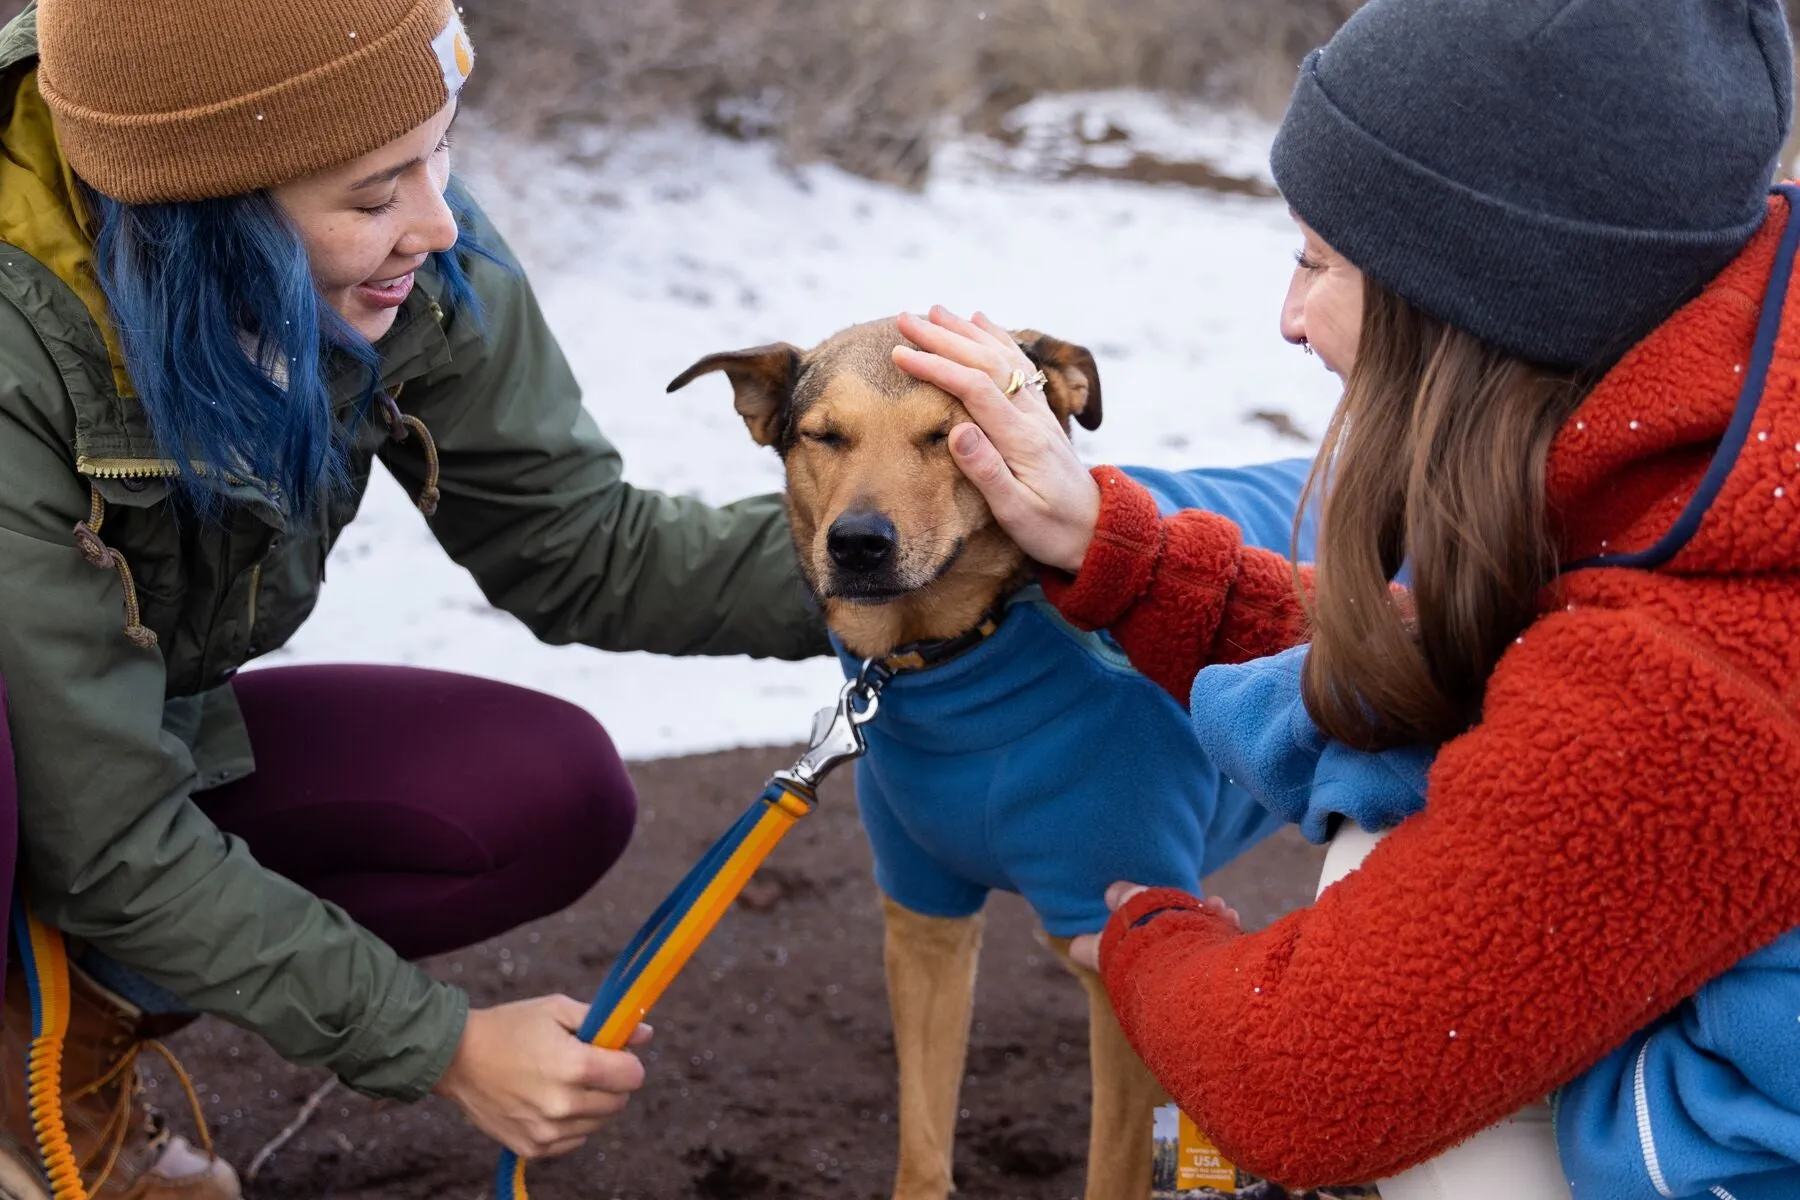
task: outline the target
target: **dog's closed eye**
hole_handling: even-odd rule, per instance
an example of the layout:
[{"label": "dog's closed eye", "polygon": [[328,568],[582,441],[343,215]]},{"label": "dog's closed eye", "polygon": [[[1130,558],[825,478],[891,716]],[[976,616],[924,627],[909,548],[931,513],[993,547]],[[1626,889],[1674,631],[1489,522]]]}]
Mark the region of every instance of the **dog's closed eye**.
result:
[{"label": "dog's closed eye", "polygon": [[801,437],[807,441],[826,448],[839,449],[847,447],[849,443],[849,439],[841,433],[832,429],[810,430],[801,431]]}]

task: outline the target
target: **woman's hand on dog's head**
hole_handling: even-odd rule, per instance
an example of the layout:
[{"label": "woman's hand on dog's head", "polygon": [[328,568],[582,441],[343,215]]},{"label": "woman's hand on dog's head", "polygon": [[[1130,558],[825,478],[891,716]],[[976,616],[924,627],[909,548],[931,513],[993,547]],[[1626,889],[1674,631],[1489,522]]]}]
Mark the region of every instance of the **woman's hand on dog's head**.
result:
[{"label": "woman's hand on dog's head", "polygon": [[895,347],[894,363],[914,377],[943,389],[962,403],[974,423],[958,425],[951,433],[950,445],[954,461],[985,498],[998,523],[1028,555],[1042,563],[1072,573],[1079,568],[1092,539],[1100,511],[1100,489],[1076,455],[1063,426],[1040,389],[1027,385],[1008,398],[1003,390],[1016,371],[1035,372],[1036,368],[1008,332],[978,313],[968,321],[938,306],[925,318],[904,313],[899,319],[901,333],[916,345]]},{"label": "woman's hand on dog's head", "polygon": [[[1069,950],[1070,957],[1079,964],[1097,972],[1100,968],[1100,953],[1101,935],[1097,933],[1075,937],[1072,941]],[[1146,886],[1126,881],[1117,881],[1108,888],[1105,897],[1109,910],[1115,913],[1133,897],[1146,890]],[[1229,920],[1233,926],[1241,930],[1241,917],[1221,898],[1214,896],[1202,900],[1203,907]]]}]

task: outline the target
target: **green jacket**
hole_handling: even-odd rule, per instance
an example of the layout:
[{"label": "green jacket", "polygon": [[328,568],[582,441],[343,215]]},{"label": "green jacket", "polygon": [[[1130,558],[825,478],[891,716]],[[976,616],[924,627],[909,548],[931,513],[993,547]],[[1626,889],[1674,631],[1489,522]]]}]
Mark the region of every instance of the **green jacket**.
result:
[{"label": "green jacket", "polygon": [[[32,142],[36,14],[29,7],[0,34],[0,223],[0,500],[0,674],[9,689],[20,798],[23,879],[41,916],[198,1007],[256,1031],[292,1062],[327,1066],[365,1093],[415,1099],[433,1087],[457,1046],[468,1005],[462,992],[430,978],[336,908],[258,865],[245,845],[222,835],[190,797],[253,771],[252,749],[228,682],[240,665],[285,643],[312,610],[332,543],[355,514],[376,456],[414,496],[427,485],[422,440],[390,441],[379,421],[364,422],[352,452],[353,489],[301,525],[249,486],[217,527],[172,519],[169,475],[125,382],[87,262],[60,154]],[[718,509],[627,485],[618,455],[581,406],[578,387],[521,274],[476,261],[469,273],[488,313],[484,331],[438,307],[440,281],[425,271],[380,348],[384,383],[436,439],[442,497],[429,528],[490,599],[546,641],[675,654],[738,654],[798,658],[828,651],[822,627],[805,605],[779,499],[761,497]],[[346,371],[333,393],[346,412],[364,382]],[[97,536],[72,536],[79,522],[99,525]]]}]

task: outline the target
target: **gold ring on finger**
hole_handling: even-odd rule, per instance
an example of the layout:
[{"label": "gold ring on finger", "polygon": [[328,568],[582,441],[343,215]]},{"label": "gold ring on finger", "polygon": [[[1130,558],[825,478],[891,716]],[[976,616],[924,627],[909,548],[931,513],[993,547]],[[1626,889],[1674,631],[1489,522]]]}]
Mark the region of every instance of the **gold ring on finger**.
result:
[{"label": "gold ring on finger", "polygon": [[1041,369],[1029,374],[1022,368],[1015,368],[1002,393],[1009,399],[1016,395],[1021,389],[1027,386],[1041,388],[1047,385],[1047,376]]}]

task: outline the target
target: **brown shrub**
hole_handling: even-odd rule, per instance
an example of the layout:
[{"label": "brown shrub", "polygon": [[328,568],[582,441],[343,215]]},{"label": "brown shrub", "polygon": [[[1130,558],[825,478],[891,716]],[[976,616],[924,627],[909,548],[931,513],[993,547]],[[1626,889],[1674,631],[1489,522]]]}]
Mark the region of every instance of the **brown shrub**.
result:
[{"label": "brown shrub", "polygon": [[[776,136],[796,161],[824,158],[871,177],[915,185],[923,179],[935,139],[954,125],[991,130],[1004,111],[1045,92],[1132,86],[1244,103],[1273,116],[1287,95],[1295,65],[1310,48],[1323,42],[1363,0],[469,0],[466,15],[483,60],[469,95],[501,130],[538,136],[570,122],[642,123],[678,114],[737,136]],[[1787,173],[1800,169],[1799,128],[1787,154]],[[0,0],[0,21],[12,18],[26,0]],[[1800,27],[1800,4],[1789,18]]]},{"label": "brown shrub", "polygon": [[990,128],[999,114],[1043,92],[1116,87],[1139,87],[1243,101],[1273,112],[1287,95],[1294,67],[1307,50],[1325,40],[1359,0],[491,0],[466,12],[482,63],[470,96],[501,127],[539,135],[571,121],[635,122],[679,113],[735,135],[775,135],[795,160],[823,158],[876,178],[916,185],[925,175],[934,141],[949,126]]}]

